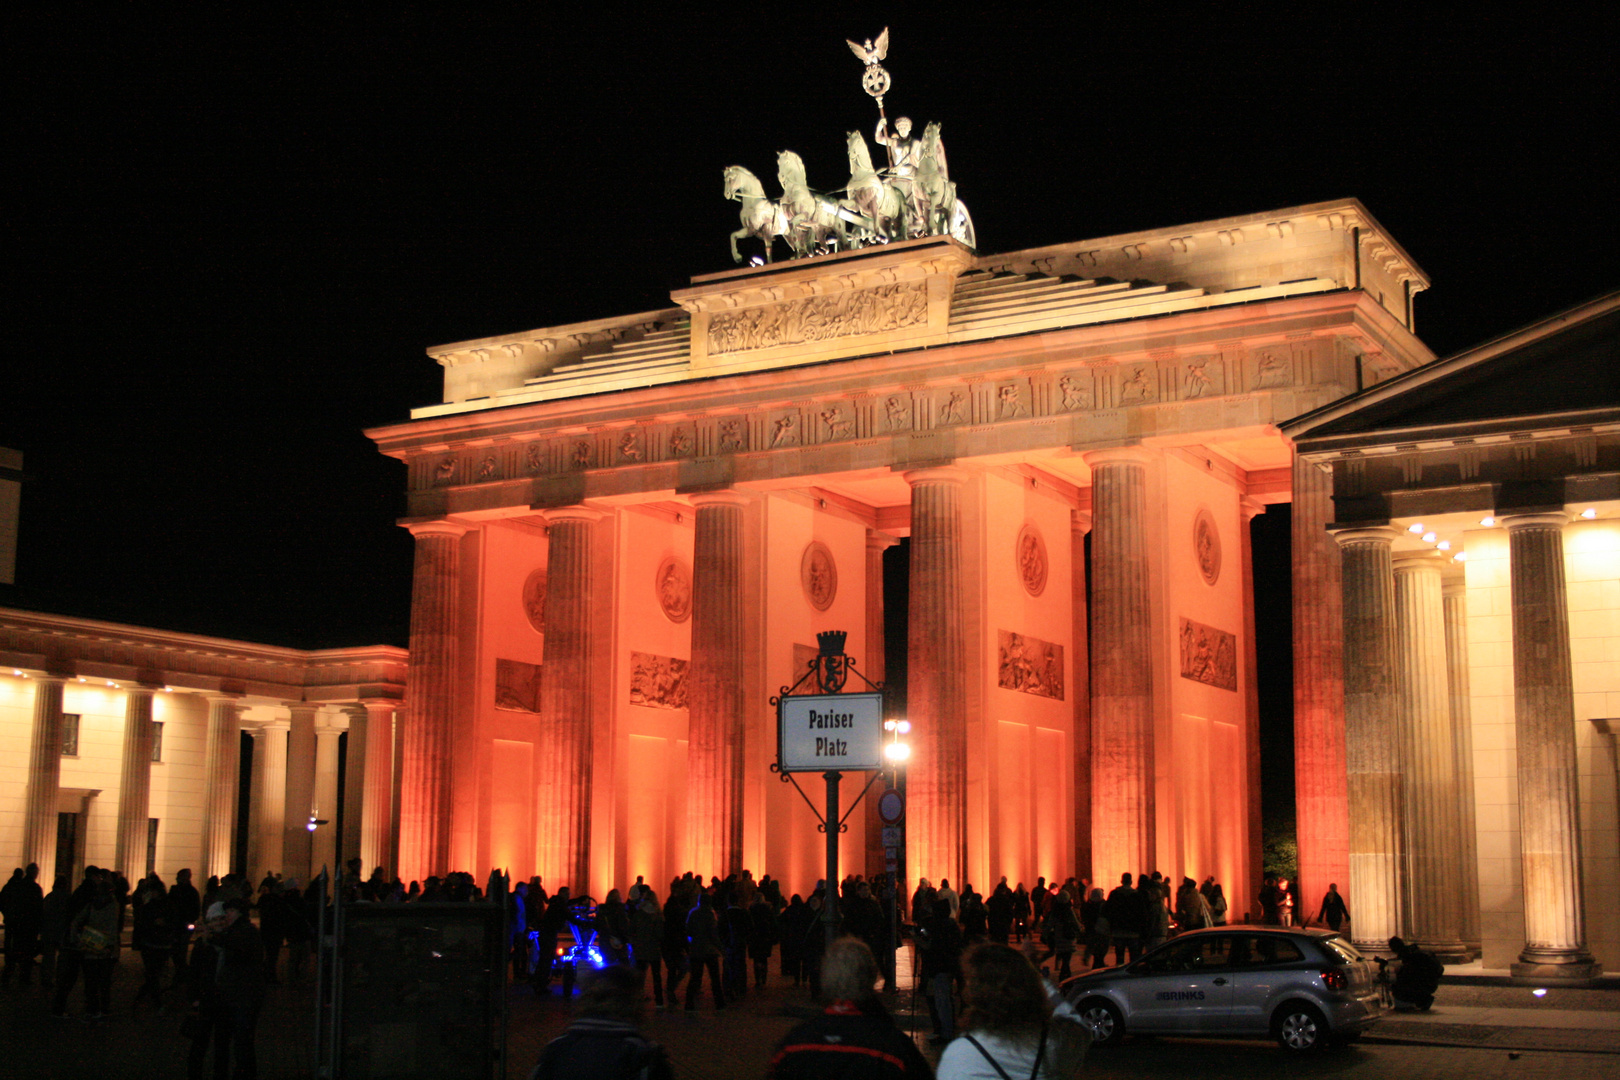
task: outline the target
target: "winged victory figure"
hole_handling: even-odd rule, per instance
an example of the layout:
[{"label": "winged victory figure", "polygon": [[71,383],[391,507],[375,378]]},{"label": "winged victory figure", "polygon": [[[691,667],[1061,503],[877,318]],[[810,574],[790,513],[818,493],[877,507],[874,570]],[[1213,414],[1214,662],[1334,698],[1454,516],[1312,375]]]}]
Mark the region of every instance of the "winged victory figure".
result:
[{"label": "winged victory figure", "polygon": [[889,29],[885,27],[874,43],[873,39],[867,39],[863,45],[847,39],[847,43],[856,57],[869,67],[877,64],[886,58],[889,42]]}]

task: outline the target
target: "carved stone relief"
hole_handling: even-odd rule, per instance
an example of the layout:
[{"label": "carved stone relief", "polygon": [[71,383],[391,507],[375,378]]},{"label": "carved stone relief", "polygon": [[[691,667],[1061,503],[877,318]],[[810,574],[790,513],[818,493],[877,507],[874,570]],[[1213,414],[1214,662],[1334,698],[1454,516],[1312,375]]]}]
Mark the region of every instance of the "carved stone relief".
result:
[{"label": "carved stone relief", "polygon": [[1255,379],[1253,385],[1253,389],[1285,388],[1293,385],[1292,365],[1287,353],[1280,349],[1262,349],[1255,352]]},{"label": "carved stone relief", "polygon": [[1182,617],[1180,621],[1180,657],[1182,677],[1229,691],[1236,691],[1236,635]]},{"label": "carved stone relief", "polygon": [[1002,629],[998,633],[999,643],[998,684],[1002,688],[1059,700],[1064,700],[1064,646]]},{"label": "carved stone relief", "polygon": [[1207,583],[1212,586],[1218,581],[1222,564],[1222,551],[1219,531],[1211,513],[1207,508],[1200,508],[1195,518],[1192,539],[1195,557],[1202,575]]},{"label": "carved stone relief", "polygon": [[443,458],[437,465],[434,478],[436,484],[445,485],[453,482],[456,462],[454,456]]},{"label": "carved stone relief", "polygon": [[527,447],[526,456],[527,468],[530,473],[541,473],[544,468],[544,457],[542,444],[538,442],[530,442]]},{"label": "carved stone relief", "polygon": [[1152,365],[1138,364],[1121,369],[1119,374],[1120,378],[1118,404],[1122,406],[1145,404],[1157,400],[1157,389],[1155,383],[1156,370]]},{"label": "carved stone relief", "polygon": [[642,432],[635,429],[622,433],[618,441],[618,450],[620,461],[626,463],[640,462],[643,457],[642,440]]},{"label": "carved stone relief", "polygon": [[713,356],[883,332],[926,323],[928,306],[926,284],[899,284],[805,298],[732,312],[720,312],[711,316],[708,333],[708,352]]},{"label": "carved stone relief", "polygon": [[691,572],[685,561],[671,554],[662,560],[655,574],[654,586],[662,611],[672,621],[678,623],[686,621],[691,616],[692,591]]},{"label": "carved stone relief", "polygon": [[496,668],[495,707],[501,710],[535,713],[540,712],[540,690],[542,674],[541,666],[524,662],[497,658]]},{"label": "carved stone relief", "polygon": [[801,560],[801,581],[807,600],[818,610],[824,611],[828,609],[836,596],[838,582],[836,565],[830,549],[821,541],[812,541],[804,550]]},{"label": "carved stone relief", "polygon": [[828,441],[852,437],[854,433],[853,421],[844,417],[843,406],[839,403],[831,403],[820,411],[820,418],[825,426]]},{"label": "carved stone relief", "polygon": [[799,446],[801,442],[799,428],[799,415],[795,410],[778,415],[774,420],[770,446],[774,448]]},{"label": "carved stone relief", "polygon": [[530,573],[525,581],[522,591],[522,603],[525,614],[531,627],[538,633],[545,634],[545,611],[547,592],[547,572],[545,568],[538,568]]},{"label": "carved stone relief", "polygon": [[664,709],[683,709],[687,707],[687,696],[685,680],[689,664],[687,660],[631,651],[632,674],[629,699],[631,704]]},{"label": "carved stone relief", "polygon": [[1021,416],[1028,416],[1030,411],[1025,396],[1023,386],[1015,381],[998,385],[997,389],[998,411],[998,418],[1009,419]]},{"label": "carved stone relief", "polygon": [[588,439],[577,439],[574,444],[571,459],[574,469],[584,469],[590,467],[591,461],[591,445]]},{"label": "carved stone relief", "polygon": [[477,478],[481,481],[491,480],[495,478],[497,466],[497,462],[495,456],[486,456],[481,461]]},{"label": "carved stone relief", "polygon": [[720,421],[719,432],[719,448],[721,453],[735,453],[746,449],[746,434],[743,427],[743,421],[738,419],[728,419]]},{"label": "carved stone relief", "polygon": [[892,395],[886,399],[885,406],[888,431],[907,431],[911,429],[912,425],[911,403],[908,397],[904,395]]},{"label": "carved stone relief", "polygon": [[685,427],[677,426],[670,432],[668,445],[670,458],[681,458],[689,456],[692,452],[692,433]]},{"label": "carved stone relief", "polygon": [[1092,408],[1094,403],[1090,374],[1064,375],[1059,379],[1058,386],[1061,393],[1061,410],[1066,411],[1078,411]]},{"label": "carved stone relief", "polygon": [[963,390],[951,390],[942,402],[939,409],[939,422],[941,426],[965,424],[969,403],[968,393]]},{"label": "carved stone relief", "polygon": [[1221,395],[1225,389],[1220,383],[1222,374],[1219,364],[1213,356],[1203,356],[1189,359],[1183,367],[1182,396],[1186,399],[1194,399]]},{"label": "carved stone relief", "polygon": [[1019,532],[1015,547],[1015,554],[1020,579],[1028,592],[1033,596],[1041,595],[1047,582],[1049,565],[1046,546],[1039,530],[1032,524],[1026,523]]}]

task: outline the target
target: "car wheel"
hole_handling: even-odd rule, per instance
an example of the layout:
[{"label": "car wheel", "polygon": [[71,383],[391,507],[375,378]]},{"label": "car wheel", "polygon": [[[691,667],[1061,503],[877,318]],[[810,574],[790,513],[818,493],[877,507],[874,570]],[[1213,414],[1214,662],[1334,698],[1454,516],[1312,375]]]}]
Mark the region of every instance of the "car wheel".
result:
[{"label": "car wheel", "polygon": [[1081,1003],[1079,1008],[1080,1018],[1091,1028],[1094,1046],[1108,1046],[1117,1044],[1124,1036],[1124,1024],[1122,1016],[1113,1004],[1101,998],[1093,998]]},{"label": "car wheel", "polygon": [[1315,1007],[1307,1003],[1289,1003],[1282,1007],[1274,1017],[1274,1030],[1279,1043],[1287,1050],[1303,1053],[1322,1049],[1328,1041],[1329,1031],[1325,1019]]}]

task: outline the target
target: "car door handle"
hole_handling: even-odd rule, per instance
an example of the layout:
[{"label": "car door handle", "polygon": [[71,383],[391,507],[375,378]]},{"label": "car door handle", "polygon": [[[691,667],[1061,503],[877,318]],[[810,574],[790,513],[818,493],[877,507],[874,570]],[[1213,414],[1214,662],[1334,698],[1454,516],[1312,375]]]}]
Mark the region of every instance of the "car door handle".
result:
[{"label": "car door handle", "polygon": [[1213,984],[1217,986],[1222,986],[1226,985],[1227,980],[1224,978],[1217,978],[1213,980]]}]

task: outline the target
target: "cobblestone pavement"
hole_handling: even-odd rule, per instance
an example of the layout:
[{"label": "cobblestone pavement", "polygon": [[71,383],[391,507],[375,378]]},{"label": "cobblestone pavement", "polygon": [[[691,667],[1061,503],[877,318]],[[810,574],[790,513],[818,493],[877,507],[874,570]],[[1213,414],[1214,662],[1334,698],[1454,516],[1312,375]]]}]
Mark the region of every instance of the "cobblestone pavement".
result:
[{"label": "cobblestone pavement", "polygon": [[[1525,988],[1446,985],[1431,1014],[1393,1015],[1357,1046],[1302,1059],[1285,1054],[1272,1043],[1129,1039],[1119,1047],[1093,1052],[1086,1071],[1088,1077],[1196,1076],[1200,1078],[1353,1076],[1397,1080],[1465,1076],[1470,1080],[1556,1076],[1561,1080],[1620,1076],[1620,992],[1609,990],[1552,990],[1538,1000]],[[47,999],[39,987],[0,989],[0,1080],[177,1080],[184,1077],[185,1041],[178,1035],[179,1014],[129,1008],[139,977],[139,960],[126,954],[114,982],[114,1018],[93,1023],[50,1018]],[[706,996],[696,1013],[649,1011],[645,1030],[668,1047],[681,1080],[728,1080],[761,1077],[775,1044],[810,1006],[807,992],[772,973],[772,984],[717,1014]],[[301,1080],[309,1076],[313,1037],[308,973],[302,983],[274,986],[258,1031],[262,1080]],[[521,985],[509,992],[508,1077],[523,1080],[545,1042],[565,1027],[572,1012],[556,991],[541,999]],[[926,1044],[927,1014],[912,1014],[909,991],[886,998],[902,1025],[913,1029],[924,1052],[937,1059],[937,1049]],[[82,991],[76,990],[69,1009],[76,1016],[82,1008]]]}]

